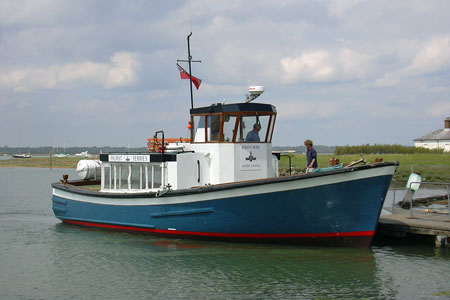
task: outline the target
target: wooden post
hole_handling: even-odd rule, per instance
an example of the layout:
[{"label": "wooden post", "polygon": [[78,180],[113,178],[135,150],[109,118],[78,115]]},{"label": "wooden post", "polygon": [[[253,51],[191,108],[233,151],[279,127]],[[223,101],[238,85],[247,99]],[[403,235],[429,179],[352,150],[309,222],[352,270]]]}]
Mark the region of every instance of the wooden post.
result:
[{"label": "wooden post", "polygon": [[53,147],[52,147],[49,153],[49,167],[51,171],[52,169],[52,161],[53,151]]}]

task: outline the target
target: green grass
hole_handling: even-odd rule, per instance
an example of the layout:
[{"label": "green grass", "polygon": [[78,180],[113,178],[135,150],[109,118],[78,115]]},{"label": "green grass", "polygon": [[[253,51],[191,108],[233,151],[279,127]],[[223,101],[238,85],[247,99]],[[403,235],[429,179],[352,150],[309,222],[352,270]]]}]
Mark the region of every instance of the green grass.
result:
[{"label": "green grass", "polygon": [[[13,158],[6,160],[0,160],[0,167],[31,167],[46,168],[50,168],[50,157],[33,157],[31,158]],[[87,158],[75,157],[52,157],[52,168],[76,168],[78,161]],[[99,159],[93,157],[92,159]]]},{"label": "green grass", "polygon": [[[369,162],[374,162],[376,158],[383,158],[383,161],[397,161],[401,163],[394,177],[399,183],[406,183],[411,172],[411,166],[415,173],[422,175],[423,181],[432,182],[450,182],[450,153],[440,154],[396,154],[374,155],[365,155],[366,160]],[[341,163],[349,163],[357,160],[361,158],[360,155],[342,155],[338,156],[331,154],[318,154],[318,163],[320,168],[329,167],[329,158],[334,157],[339,158]],[[306,156],[303,154],[296,154],[291,156],[292,166],[296,171],[303,171],[306,166]],[[287,171],[289,168],[289,164],[288,157],[282,156],[280,163],[280,171]]]}]

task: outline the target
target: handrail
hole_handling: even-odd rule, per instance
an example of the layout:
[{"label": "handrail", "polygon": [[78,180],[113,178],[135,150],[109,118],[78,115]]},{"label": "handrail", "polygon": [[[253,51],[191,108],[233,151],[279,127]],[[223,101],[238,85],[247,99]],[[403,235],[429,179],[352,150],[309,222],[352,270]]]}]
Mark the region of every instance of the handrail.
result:
[{"label": "handrail", "polygon": [[287,156],[289,160],[289,174],[291,177],[292,173],[291,158],[292,158],[291,155],[291,153],[282,154],[280,151],[280,157],[283,156]]},{"label": "handrail", "polygon": [[393,195],[392,208],[392,213],[394,213],[395,201],[396,197],[395,197],[396,195],[397,181],[394,177],[391,181],[395,182],[394,183]]},{"label": "handrail", "polygon": [[[445,185],[447,188],[447,192],[448,208],[449,212],[448,215],[450,220],[450,182],[410,182],[409,187],[410,190],[412,185],[413,184],[417,184],[424,185],[422,184],[437,185]],[[412,195],[410,202],[410,214],[412,218],[413,216],[413,208],[412,210],[413,204],[413,197]]]}]

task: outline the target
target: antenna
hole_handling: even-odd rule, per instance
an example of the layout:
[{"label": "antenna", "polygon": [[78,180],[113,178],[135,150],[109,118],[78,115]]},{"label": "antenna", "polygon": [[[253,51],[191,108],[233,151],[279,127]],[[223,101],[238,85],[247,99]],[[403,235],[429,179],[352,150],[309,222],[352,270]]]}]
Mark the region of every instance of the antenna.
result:
[{"label": "antenna", "polygon": [[249,94],[246,94],[246,103],[248,103],[254,100],[261,95],[264,91],[264,86],[251,86],[248,88]]},{"label": "antenna", "polygon": [[191,109],[193,109],[193,97],[192,80],[192,75],[191,62],[200,62],[201,64],[201,61],[197,60],[192,60],[192,57],[190,51],[190,37],[192,36],[192,32],[187,36],[188,54],[188,60],[177,60],[177,62],[188,62],[189,70],[190,87],[191,105]]}]

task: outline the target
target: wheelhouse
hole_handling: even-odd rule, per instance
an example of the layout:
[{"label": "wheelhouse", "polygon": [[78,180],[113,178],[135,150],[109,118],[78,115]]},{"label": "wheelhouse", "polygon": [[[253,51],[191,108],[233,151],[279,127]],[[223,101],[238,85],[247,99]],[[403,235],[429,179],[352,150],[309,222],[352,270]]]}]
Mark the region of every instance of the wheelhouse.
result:
[{"label": "wheelhouse", "polygon": [[[190,127],[191,125],[191,143],[271,143],[276,116],[276,108],[270,104],[252,103],[224,104],[219,103],[208,107],[196,108],[190,110],[191,116]],[[258,140],[248,138],[249,134],[255,128],[255,125],[259,125]]]},{"label": "wheelhouse", "polygon": [[[252,103],[236,103],[234,104],[216,104],[206,107],[195,108],[190,110],[190,120],[191,134],[190,139],[165,139],[162,131],[156,132],[153,138],[148,139],[148,147],[149,153],[110,153],[101,155],[101,191],[124,193],[148,191],[158,191],[168,189],[182,189],[217,184],[274,177],[278,177],[278,157],[272,155],[271,143],[276,117],[276,108],[270,104]],[[161,139],[157,138],[160,133]]]}]

